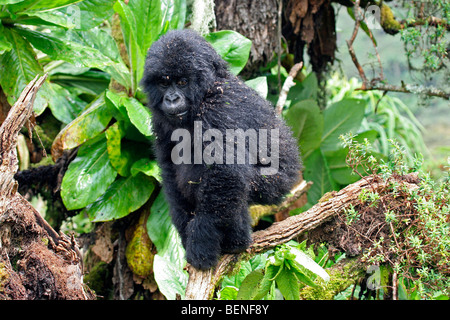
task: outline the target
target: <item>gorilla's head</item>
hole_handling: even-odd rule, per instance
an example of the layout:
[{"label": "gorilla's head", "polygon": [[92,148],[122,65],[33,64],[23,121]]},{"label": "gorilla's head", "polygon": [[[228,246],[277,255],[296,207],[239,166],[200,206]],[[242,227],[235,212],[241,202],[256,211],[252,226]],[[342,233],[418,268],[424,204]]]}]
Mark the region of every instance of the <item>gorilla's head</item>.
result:
[{"label": "gorilla's head", "polygon": [[168,32],[152,45],[148,52],[145,66],[144,75],[141,83],[149,98],[149,105],[153,112],[163,115],[171,121],[178,122],[188,121],[192,113],[201,102],[207,92],[218,78],[224,78],[228,74],[226,62],[222,59],[205,39],[192,30],[177,30]]}]

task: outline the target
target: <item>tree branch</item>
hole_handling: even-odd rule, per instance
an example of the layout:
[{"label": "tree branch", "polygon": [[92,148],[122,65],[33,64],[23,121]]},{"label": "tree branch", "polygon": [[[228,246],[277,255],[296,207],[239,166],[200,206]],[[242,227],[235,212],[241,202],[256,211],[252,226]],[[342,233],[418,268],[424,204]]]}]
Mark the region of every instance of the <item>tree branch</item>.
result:
[{"label": "tree branch", "polygon": [[[189,275],[189,279],[186,291],[186,299],[204,300],[212,298],[216,287],[223,275],[232,270],[236,262],[242,259],[247,259],[255,254],[264,252],[276,246],[291,240],[306,232],[314,229],[338,214],[342,212],[351,205],[356,205],[360,202],[359,195],[363,189],[369,188],[373,192],[385,190],[389,183],[383,181],[377,176],[368,176],[353,184],[349,185],[338,192],[334,193],[331,199],[320,200],[320,202],[302,214],[290,217],[280,222],[274,223],[270,228],[253,233],[253,243],[245,253],[237,254],[230,254],[222,256],[218,264],[215,269],[204,271],[199,271],[190,266],[188,267]],[[399,176],[398,181],[399,184],[408,184],[407,180]]]},{"label": "tree branch", "polygon": [[407,93],[422,94],[427,96],[431,96],[443,98],[449,101],[450,97],[450,94],[442,90],[432,87],[427,87],[416,85],[402,84],[402,86],[398,86],[386,84],[374,83],[376,84],[367,84],[356,90],[365,90],[363,91],[371,90],[375,90],[397,92]]},{"label": "tree branch", "polygon": [[289,75],[286,79],[284,83],[277,102],[276,107],[276,114],[281,115],[283,108],[287,98],[288,93],[291,87],[295,85],[295,84],[293,80],[297,75],[303,66],[303,62],[301,62],[296,64],[290,69]]}]

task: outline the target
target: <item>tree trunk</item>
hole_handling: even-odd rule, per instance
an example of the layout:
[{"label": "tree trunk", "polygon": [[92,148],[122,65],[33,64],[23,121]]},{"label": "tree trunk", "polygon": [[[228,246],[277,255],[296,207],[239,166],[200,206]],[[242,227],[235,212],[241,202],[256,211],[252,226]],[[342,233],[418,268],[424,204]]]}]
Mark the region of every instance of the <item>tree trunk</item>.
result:
[{"label": "tree trunk", "polygon": [[218,30],[232,30],[236,31],[250,39],[252,42],[250,57],[246,67],[243,72],[249,74],[258,70],[261,65],[264,65],[272,59],[278,43],[277,27],[278,15],[278,0],[215,0],[216,21]]},{"label": "tree trunk", "polygon": [[55,232],[52,228],[40,215],[17,191],[18,185],[14,178],[18,168],[18,162],[16,149],[18,132],[32,115],[33,105],[37,92],[46,79],[46,75],[40,78],[36,77],[23,91],[18,100],[11,109],[0,127],[0,299],[88,299],[94,297],[84,285],[82,279],[82,265],[76,239]]}]

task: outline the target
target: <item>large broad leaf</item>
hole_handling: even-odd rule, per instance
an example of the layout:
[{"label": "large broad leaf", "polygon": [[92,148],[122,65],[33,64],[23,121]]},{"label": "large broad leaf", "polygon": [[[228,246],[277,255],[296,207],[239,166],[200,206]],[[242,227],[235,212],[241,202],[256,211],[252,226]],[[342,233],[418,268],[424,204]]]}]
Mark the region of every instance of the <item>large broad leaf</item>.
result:
[{"label": "large broad leaf", "polygon": [[169,207],[165,199],[164,192],[160,191],[151,208],[151,212],[149,217],[147,221],[147,231],[150,238],[156,247],[159,253],[165,249],[166,244],[171,228],[173,227],[169,213]]},{"label": "large broad leaf", "polygon": [[149,176],[151,176],[155,178],[158,182],[162,182],[161,173],[161,171],[156,160],[151,160],[147,158],[143,158],[134,163],[131,168],[131,173],[132,175],[136,175],[137,173],[141,172]]},{"label": "large broad leaf", "polygon": [[299,283],[297,278],[294,272],[292,272],[285,267],[281,272],[279,272],[276,278],[276,281],[278,288],[283,295],[286,300],[300,300],[299,287]]},{"label": "large broad leaf", "polygon": [[70,93],[67,89],[59,85],[54,83],[49,83],[53,93],[50,98],[49,106],[51,110],[54,117],[63,123],[67,124],[74,120],[86,106],[86,102],[85,102],[79,98],[74,94]]},{"label": "large broad leaf", "polygon": [[106,131],[108,155],[112,165],[120,175],[125,177],[130,175],[133,164],[141,159],[145,160],[150,157],[150,147],[140,142],[122,139],[125,135],[126,131],[122,125],[123,122],[116,122],[115,124],[109,127]]},{"label": "large broad leaf", "polygon": [[2,24],[0,22],[0,55],[4,53],[6,51],[8,51],[12,49],[12,45],[8,40],[4,34],[4,28]]},{"label": "large broad leaf", "polygon": [[295,79],[296,85],[290,89],[288,95],[287,99],[291,101],[291,105],[300,101],[309,99],[313,100],[317,100],[318,86],[318,81],[316,76],[314,72],[310,72],[303,81],[299,82]]},{"label": "large broad leaf", "polygon": [[143,0],[129,1],[127,5],[123,0],[119,0],[114,6],[115,12],[119,14],[121,21],[120,23],[129,59],[129,64],[132,70],[131,87],[132,93],[136,92],[139,81],[142,78],[146,55],[148,49],[155,40],[168,29],[181,28],[184,24],[186,5],[184,0],[171,0],[161,1],[157,0],[151,1]]},{"label": "large broad leaf", "polygon": [[64,176],[61,187],[61,197],[67,209],[70,210],[81,209],[92,203],[103,194],[111,183],[115,180],[117,173],[111,165],[106,147],[106,141],[105,134],[103,134],[83,145],[79,150],[76,158],[70,164],[67,171]]},{"label": "large broad leaf", "polygon": [[294,136],[297,140],[299,144],[302,156],[305,159],[316,149],[320,146],[323,132],[324,120],[316,101],[312,100],[304,100],[290,106],[290,107],[285,115],[285,119],[287,123],[291,128]]},{"label": "large broad leaf", "polygon": [[[116,0],[85,0],[68,6],[54,10],[44,11],[37,11],[25,12],[29,15],[35,16],[49,23],[67,28],[79,30],[88,30],[97,26],[112,16],[114,12],[112,8]],[[17,21],[22,24],[33,24],[33,19],[22,20],[20,16]]]},{"label": "large broad leaf", "polygon": [[[180,256],[179,259],[170,259],[167,255],[162,255],[158,253],[154,258],[154,263],[153,267],[154,277],[159,289],[164,296],[169,300],[176,300],[178,294],[183,300],[185,294],[188,278],[187,272],[183,270],[184,266],[180,266],[180,264],[176,261],[183,261],[183,256]],[[174,237],[179,239],[179,235],[174,230]],[[180,246],[180,241],[179,240],[177,246]]]},{"label": "large broad leaf", "polygon": [[151,113],[149,109],[137,100],[133,98],[129,98],[124,100],[124,105],[127,111],[127,113],[132,124],[144,135],[148,137],[152,135]]},{"label": "large broad leaf", "polygon": [[338,150],[341,145],[339,138],[340,135],[351,132],[356,134],[361,125],[364,114],[366,104],[364,100],[347,98],[331,105],[331,106],[324,110],[324,131],[322,137],[322,142],[321,147],[322,151],[327,151]]},{"label": "large broad leaf", "polygon": [[154,276],[160,290],[167,299],[174,300],[178,294],[183,298],[188,278],[187,272],[183,269],[186,263],[184,256],[185,252],[181,244],[181,240],[179,235],[171,221],[169,213],[169,208],[165,199],[163,191],[161,191],[155,200],[151,208],[151,212],[147,222],[147,231],[150,238],[156,247],[158,252],[154,261]]},{"label": "large broad leaf", "polygon": [[[42,68],[36,59],[33,49],[28,42],[23,39],[23,37],[10,28],[3,28],[3,35],[11,47],[9,51],[3,53],[0,57],[0,84],[7,97],[9,103],[13,105],[16,101],[27,84],[37,76],[44,73]],[[34,110],[38,115],[42,113],[48,104],[51,94],[51,90],[48,85],[48,82],[45,82],[38,92],[34,105]]]},{"label": "large broad leaf", "polygon": [[7,3],[16,3],[7,6],[6,10],[12,13],[16,13],[26,11],[26,12],[43,11],[59,8],[70,5],[77,2],[79,2],[82,0],[25,0],[20,2],[16,1],[7,1]]},{"label": "large broad leaf", "polygon": [[104,95],[100,95],[97,99],[90,103],[81,114],[64,128],[60,132],[55,139],[52,146],[52,155],[55,160],[60,157],[64,150],[68,150],[79,146],[88,140],[96,136],[106,128],[112,118],[112,112],[109,106],[105,102]]},{"label": "large broad leaf", "polygon": [[[130,87],[129,81],[129,70],[119,58],[118,49],[110,35],[103,31],[98,30],[87,32],[63,32],[59,29],[54,29],[51,34],[42,32],[34,31],[29,29],[17,28],[17,31],[24,37],[37,49],[45,53],[55,60],[63,60],[71,63],[77,66],[81,66],[100,69],[111,74],[118,82],[127,87]],[[114,56],[117,60],[112,60],[110,52],[114,52]]]},{"label": "large broad leaf", "polygon": [[266,286],[267,281],[264,281],[264,269],[258,269],[253,271],[249,274],[246,277],[243,281],[240,287],[237,295],[236,300],[255,300],[260,299],[265,296],[268,292],[271,286]]},{"label": "large broad leaf", "polygon": [[101,221],[107,221],[121,218],[138,209],[147,202],[155,187],[156,182],[154,179],[143,174],[137,174],[136,176],[122,177],[119,178],[111,184],[104,194],[84,210],[88,215],[91,220],[96,222]]},{"label": "large broad leaf", "polygon": [[[106,93],[106,101],[117,109],[116,118],[130,124],[139,131],[138,135],[144,135],[139,138],[135,137],[139,141],[147,140],[148,137],[152,136],[152,131],[151,114],[150,110],[136,99],[129,96],[123,93],[116,93],[109,90]],[[130,138],[129,133],[126,137]]]},{"label": "large broad leaf", "polygon": [[223,59],[229,63],[231,73],[238,74],[244,68],[248,60],[252,43],[249,39],[234,31],[226,30],[222,30],[224,31],[212,32],[205,36],[205,38],[214,48]]},{"label": "large broad leaf", "polygon": [[327,162],[320,149],[316,149],[305,161],[304,179],[307,181],[311,181],[314,183],[308,191],[308,204],[311,206],[317,203],[320,198],[327,192],[334,190],[334,181],[331,179]]},{"label": "large broad leaf", "polygon": [[305,268],[309,270],[314,273],[320,277],[325,281],[329,281],[330,277],[326,271],[309,256],[307,254],[300,250],[294,247],[290,247],[290,252],[294,254],[295,258],[292,262],[293,267],[296,264]]},{"label": "large broad leaf", "polygon": [[252,88],[260,94],[263,98],[266,98],[268,93],[268,90],[267,77],[263,76],[248,80],[245,82],[248,86]]},{"label": "large broad leaf", "polygon": [[[349,166],[346,161],[349,149],[347,148],[341,148],[334,151],[328,151],[324,152],[330,171],[331,177],[338,183],[342,185],[347,185],[358,181],[361,177],[355,173],[353,171]],[[368,139],[368,141],[372,143],[376,140],[378,136],[378,132],[375,130],[371,130],[360,133],[353,139],[359,143],[363,143],[364,139]],[[357,169],[359,173],[365,175],[364,168],[360,165],[358,165]],[[372,154],[377,158],[383,158],[383,155],[373,152]]]}]

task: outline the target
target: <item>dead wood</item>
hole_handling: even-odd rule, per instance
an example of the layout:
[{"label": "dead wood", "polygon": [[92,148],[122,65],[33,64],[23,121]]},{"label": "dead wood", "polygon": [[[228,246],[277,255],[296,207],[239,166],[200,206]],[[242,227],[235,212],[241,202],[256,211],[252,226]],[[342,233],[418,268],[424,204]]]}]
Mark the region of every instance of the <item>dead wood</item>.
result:
[{"label": "dead wood", "polygon": [[94,298],[82,282],[82,264],[76,240],[63,234],[58,234],[24,198],[17,192],[18,184],[14,178],[18,168],[18,162],[16,149],[18,133],[32,115],[33,105],[37,92],[44,82],[47,76],[37,77],[25,88],[0,127],[0,299],[86,299]]},{"label": "dead wood", "polygon": [[[359,196],[363,189],[369,189],[374,192],[385,190],[388,183],[383,181],[377,176],[371,176],[363,178],[359,181],[344,188],[338,192],[333,192],[329,195],[321,199],[318,204],[301,214],[290,217],[282,221],[274,223],[270,228],[253,233],[253,242],[247,252],[241,254],[223,255],[215,269],[204,271],[199,271],[190,266],[188,267],[189,275],[189,281],[187,286],[185,295],[186,299],[200,300],[209,299],[213,296],[217,285],[221,279],[228,271],[232,270],[236,262],[249,257],[257,253],[263,252],[273,248],[278,245],[285,243],[299,236],[308,231],[313,230],[333,218],[340,214],[351,205],[355,206],[360,203]],[[398,178],[400,184],[405,184],[409,188],[417,188],[416,184],[407,182],[410,181],[404,177]]]}]

